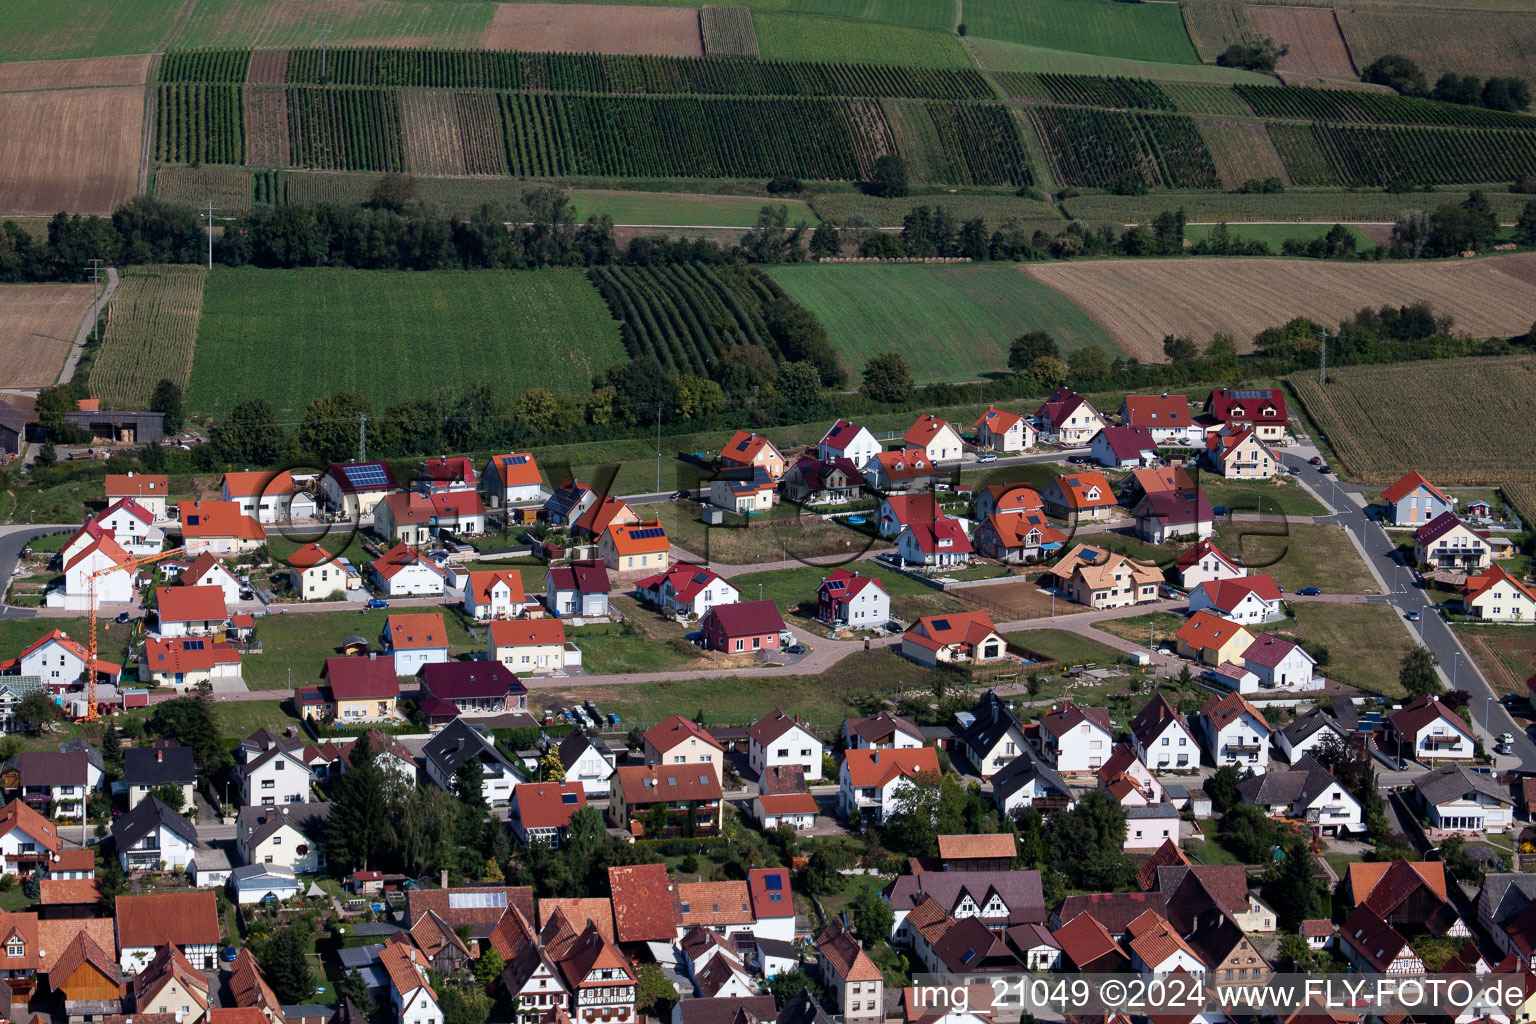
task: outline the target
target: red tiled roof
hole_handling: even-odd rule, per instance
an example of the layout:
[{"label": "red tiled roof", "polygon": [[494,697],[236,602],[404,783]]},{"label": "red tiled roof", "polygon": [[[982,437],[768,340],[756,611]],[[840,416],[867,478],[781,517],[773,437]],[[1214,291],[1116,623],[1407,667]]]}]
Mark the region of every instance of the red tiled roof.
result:
[{"label": "red tiled roof", "polygon": [[63,842],[54,823],[18,797],[13,799],[0,810],[0,836],[4,836],[17,829],[40,846],[43,850],[56,854],[62,850]]},{"label": "red tiled roof", "polygon": [[1048,398],[1036,412],[1036,418],[1055,428],[1071,416],[1080,406],[1087,405],[1090,411],[1097,412],[1083,396],[1064,387],[1059,389]]},{"label": "red tiled roof", "polygon": [[1243,626],[1210,612],[1204,610],[1195,612],[1185,624],[1175,634],[1175,638],[1195,650],[1216,650],[1228,643],[1237,632],[1246,632]]},{"label": "red tiled roof", "polygon": [[546,782],[519,784],[514,789],[514,799],[518,807],[519,817],[525,829],[534,828],[563,828],[568,825],[572,814],[586,805],[585,790],[581,783],[561,783]]},{"label": "red tiled roof", "polygon": [[1125,957],[1125,952],[1101,923],[1088,912],[1078,914],[1051,934],[1065,955],[1080,968],[1091,964],[1105,956],[1116,952]]},{"label": "red tiled roof", "polygon": [[1145,452],[1155,452],[1157,445],[1149,430],[1144,427],[1114,426],[1105,426],[1099,433],[1115,457],[1121,461],[1139,459]]},{"label": "red tiled roof", "polygon": [[907,528],[911,533],[919,549],[927,555],[941,551],[955,553],[971,553],[973,549],[960,521],[950,517],[944,516],[930,522],[912,523]]},{"label": "red tiled roof", "polygon": [[1533,601],[1536,601],[1536,594],[1519,580],[1505,571],[1502,566],[1494,565],[1482,574],[1468,579],[1462,593],[1465,600],[1474,601],[1484,593],[1501,582],[1507,582]]},{"label": "red tiled roof", "polygon": [[530,486],[542,484],[541,476],[536,460],[531,452],[522,452],[495,456],[490,460],[491,466],[504,487]]},{"label": "red tiled roof", "polygon": [[609,526],[604,533],[609,537],[616,554],[623,555],[671,551],[671,544],[659,521],[651,520],[627,524]]},{"label": "red tiled roof", "polygon": [[724,605],[716,605],[710,608],[701,627],[707,633],[709,629],[708,623],[713,620],[726,638],[760,636],[779,633],[786,628],[782,617],[773,601],[766,600],[743,602]]},{"label": "red tiled roof", "polygon": [[765,449],[770,450],[775,454],[779,454],[777,448],[765,436],[746,431],[738,430],[721,449],[720,456],[722,461],[740,464],[752,464]]},{"label": "red tiled roof", "polygon": [[993,406],[976,419],[973,424],[973,428],[979,428],[985,423],[992,432],[999,434],[1005,433],[1023,419],[1022,415],[1001,410]]},{"label": "red tiled roof", "polygon": [[266,538],[265,530],[255,518],[241,513],[239,504],[233,501],[196,501],[180,505],[180,515],[183,538],[212,537],[232,537],[247,540],[260,540]]},{"label": "red tiled roof", "polygon": [[242,660],[240,653],[227,643],[213,643],[203,639],[158,639],[146,636],[140,664],[146,671],[179,673],[207,671],[220,664],[239,664]]},{"label": "red tiled roof", "polygon": [[1011,860],[1017,854],[1016,837],[1010,833],[966,835],[941,835],[937,837],[939,855],[942,860],[969,859],[981,858],[988,859],[1006,858]]},{"label": "red tiled roof", "polygon": [[109,474],[104,478],[105,486],[105,493],[109,500],[124,496],[141,497],[165,497],[169,491],[167,475],[159,474],[129,473],[131,474]]},{"label": "red tiled roof", "polygon": [[880,453],[875,457],[886,476],[893,482],[898,482],[932,475],[933,468],[924,450],[910,448]]},{"label": "red tiled roof", "polygon": [[820,444],[836,451],[846,451],[847,447],[856,437],[860,433],[861,429],[858,425],[846,420],[838,419],[821,439]]},{"label": "red tiled roof", "polygon": [[1058,709],[1038,720],[1042,730],[1058,737],[1064,735],[1080,724],[1090,722],[1112,736],[1113,730],[1107,708],[1091,707],[1085,708],[1069,700]]},{"label": "red tiled roof", "polygon": [[1221,697],[1213,697],[1201,707],[1200,712],[1219,730],[1236,716],[1244,712],[1248,713],[1267,731],[1272,731],[1260,712],[1240,694],[1234,692]]},{"label": "red tiled roof", "polygon": [[1281,600],[1281,591],[1272,576],[1265,574],[1202,582],[1196,589],[1203,590],[1212,601],[1214,607],[1223,610],[1232,610],[1251,592],[1265,602]]},{"label": "red tiled roof", "polygon": [[688,739],[696,739],[720,751],[724,749],[708,732],[690,720],[680,715],[673,714],[642,734],[645,742],[663,754]]},{"label": "red tiled roof", "polygon": [[75,554],[65,565],[66,570],[83,561],[94,552],[102,552],[114,565],[125,566],[132,558],[123,547],[116,542],[110,531],[103,531],[94,541]]},{"label": "red tiled roof", "polygon": [[1130,729],[1133,736],[1144,745],[1161,735],[1168,725],[1176,723],[1188,732],[1188,726],[1184,718],[1173,706],[1162,693],[1157,693],[1131,722]]},{"label": "red tiled roof", "polygon": [[1448,497],[1418,471],[1410,471],[1400,478],[1382,493],[1382,497],[1388,504],[1394,504],[1411,493],[1419,487],[1423,487],[1446,504],[1450,504]]},{"label": "red tiled roof", "polygon": [[835,924],[815,940],[817,952],[823,959],[844,981],[880,981],[883,976],[852,935]]},{"label": "red tiled roof", "polygon": [[435,613],[417,613],[413,614],[392,614],[387,617],[385,631],[392,650],[409,650],[445,648],[449,646],[443,616]]},{"label": "red tiled roof", "polygon": [[112,503],[101,513],[100,518],[108,517],[118,510],[124,511],[147,524],[151,524],[153,520],[153,515],[141,505],[131,497],[123,497]]},{"label": "red tiled roof", "polygon": [[472,461],[465,457],[443,457],[435,459],[427,459],[420,462],[418,468],[418,478],[439,482],[475,484],[477,476]]},{"label": "red tiled roof", "polygon": [[957,644],[975,645],[985,640],[987,636],[996,633],[996,628],[988,613],[976,611],[922,617],[902,634],[904,639],[935,650],[948,645]]},{"label": "red tiled roof", "polygon": [[[1237,418],[1243,422],[1284,425],[1287,419],[1284,395],[1277,389],[1213,389],[1205,406],[1214,418],[1223,423]],[[1273,414],[1265,416],[1260,413],[1266,408],[1273,408]]]},{"label": "red tiled roof", "polygon": [[117,931],[120,947],[129,948],[218,944],[221,933],[213,890],[191,891],[118,896],[116,900]]},{"label": "red tiled roof", "polygon": [[290,495],[297,491],[291,475],[288,471],[273,472],[269,471],[251,471],[249,472],[229,472],[224,475],[223,484],[231,498],[244,497]]},{"label": "red tiled roof", "polygon": [[1128,395],[1124,396],[1123,405],[1125,425],[1150,427],[1186,427],[1192,424],[1187,396],[1170,394],[1154,395]]},{"label": "red tiled roof", "polygon": [[1253,643],[1242,654],[1244,661],[1250,661],[1268,668],[1275,668],[1300,645],[1269,633],[1258,633]]},{"label": "red tiled roof", "polygon": [[542,646],[565,643],[566,637],[563,620],[555,618],[500,620],[491,622],[488,629],[492,648],[512,648],[524,646]]},{"label": "red tiled roof", "polygon": [[353,657],[327,657],[322,675],[329,683],[334,700],[372,700],[396,698],[399,694],[399,686],[392,658]]},{"label": "red tiled roof", "polygon": [[1432,696],[1421,696],[1408,703],[1400,710],[1390,715],[1388,719],[1397,733],[1404,736],[1416,736],[1425,727],[1437,719],[1445,721],[1464,736],[1471,737],[1471,733],[1464,722]]},{"label": "red tiled roof", "polygon": [[222,588],[218,586],[192,586],[178,585],[158,588],[155,592],[156,607],[161,622],[225,621],[228,617]]},{"label": "red tiled roof", "polygon": [[694,800],[719,801],[723,791],[712,766],[701,764],[680,764],[676,765],[628,765],[619,767],[616,772],[627,805],[632,809],[657,803]]},{"label": "red tiled roof", "polygon": [[881,788],[897,777],[911,777],[925,772],[937,775],[940,770],[935,748],[929,747],[898,749],[853,749],[845,752],[845,761],[851,785],[856,788]]},{"label": "red tiled roof", "polygon": [[[1116,498],[1105,477],[1098,471],[1084,472],[1058,475],[1054,482],[1062,495],[1066,506],[1075,509],[1082,509],[1112,506],[1116,504]],[[1087,496],[1096,487],[1100,497],[1093,499]]]},{"label": "red tiled roof", "polygon": [[649,941],[669,942],[675,940],[677,925],[676,911],[666,865],[657,863],[608,868],[617,942],[625,943]]},{"label": "red tiled roof", "polygon": [[289,565],[302,571],[306,569],[327,565],[335,561],[336,557],[322,548],[316,543],[311,542],[294,551],[287,559]]},{"label": "red tiled roof", "polygon": [[922,414],[914,423],[903,436],[903,441],[908,445],[914,447],[924,447],[933,440],[936,435],[949,425],[946,421],[931,414]]},{"label": "red tiled roof", "polygon": [[1219,558],[1230,566],[1241,571],[1241,566],[1217,547],[1214,543],[1208,540],[1202,540],[1176,558],[1174,564],[1180,568],[1187,568],[1196,564],[1208,554]]},{"label": "red tiled roof", "polygon": [[929,492],[918,494],[893,494],[886,497],[884,503],[889,509],[896,522],[903,526],[924,522],[930,522],[943,515],[935,496]]}]

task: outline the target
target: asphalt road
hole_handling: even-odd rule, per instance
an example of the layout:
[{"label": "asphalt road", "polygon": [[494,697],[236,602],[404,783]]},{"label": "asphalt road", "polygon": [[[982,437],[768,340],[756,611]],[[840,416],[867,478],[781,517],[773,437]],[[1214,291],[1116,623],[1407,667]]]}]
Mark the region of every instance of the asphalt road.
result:
[{"label": "asphalt road", "polygon": [[77,530],[79,525],[61,524],[45,524],[34,526],[0,526],[0,618],[23,618],[34,617],[36,613],[33,609],[15,608],[3,604],[3,597],[16,568],[21,551],[34,537],[46,535],[62,530]]},{"label": "asphalt road", "polygon": [[1364,506],[1366,500],[1359,485],[1337,480],[1332,474],[1324,474],[1307,461],[1313,451],[1301,447],[1299,451],[1282,453],[1282,463],[1299,468],[1299,476],[1333,512],[1332,521],[1346,527],[1359,541],[1368,559],[1390,591],[1396,585],[1396,591],[1374,600],[1392,605],[1403,615],[1414,609],[1421,613],[1419,622],[1403,622],[1437,658],[1448,686],[1467,691],[1472,697],[1470,708],[1476,730],[1485,733],[1485,746],[1491,751],[1493,740],[1503,732],[1513,733],[1512,755],[1495,757],[1495,764],[1502,770],[1536,771],[1536,746],[1526,734],[1524,726],[1510,715],[1419,584],[1415,583],[1412,567],[1401,561],[1392,537]]}]

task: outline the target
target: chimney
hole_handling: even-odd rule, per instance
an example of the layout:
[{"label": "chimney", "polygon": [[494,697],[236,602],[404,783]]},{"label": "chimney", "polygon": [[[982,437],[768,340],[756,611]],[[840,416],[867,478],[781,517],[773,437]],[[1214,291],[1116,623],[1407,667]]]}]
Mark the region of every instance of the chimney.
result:
[{"label": "chimney", "polygon": [[157,749],[157,762],[163,762],[163,749]]},{"label": "chimney", "polygon": [[445,867],[441,872],[440,878],[441,884],[441,888],[448,889],[448,872]]},{"label": "chimney", "polygon": [[878,749],[875,749],[872,756],[872,763],[878,766],[879,762],[880,754]]}]

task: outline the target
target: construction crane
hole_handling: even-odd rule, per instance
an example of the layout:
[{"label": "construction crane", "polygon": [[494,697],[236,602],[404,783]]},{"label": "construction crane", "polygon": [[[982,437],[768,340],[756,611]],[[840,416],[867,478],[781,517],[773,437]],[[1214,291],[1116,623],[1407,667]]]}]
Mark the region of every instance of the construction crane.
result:
[{"label": "construction crane", "polygon": [[180,546],[151,555],[130,559],[123,563],[103,568],[89,574],[87,580],[89,608],[88,617],[88,668],[87,710],[81,721],[93,722],[99,719],[97,696],[97,673],[98,653],[96,579],[118,571],[136,572],[138,568],[161,561],[184,552],[186,548]]}]

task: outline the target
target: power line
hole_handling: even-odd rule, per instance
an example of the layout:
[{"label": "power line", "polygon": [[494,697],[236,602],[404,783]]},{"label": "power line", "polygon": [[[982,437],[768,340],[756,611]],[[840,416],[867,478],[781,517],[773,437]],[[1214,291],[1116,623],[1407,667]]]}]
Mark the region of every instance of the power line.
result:
[{"label": "power line", "polygon": [[97,258],[88,259],[89,266],[84,268],[90,272],[93,286],[93,295],[91,337],[92,343],[98,340],[98,327],[100,318],[99,273],[104,261]]},{"label": "power line", "polygon": [[211,271],[213,264],[213,216],[216,208],[211,198],[207,200],[207,215],[208,245],[207,266]]}]

